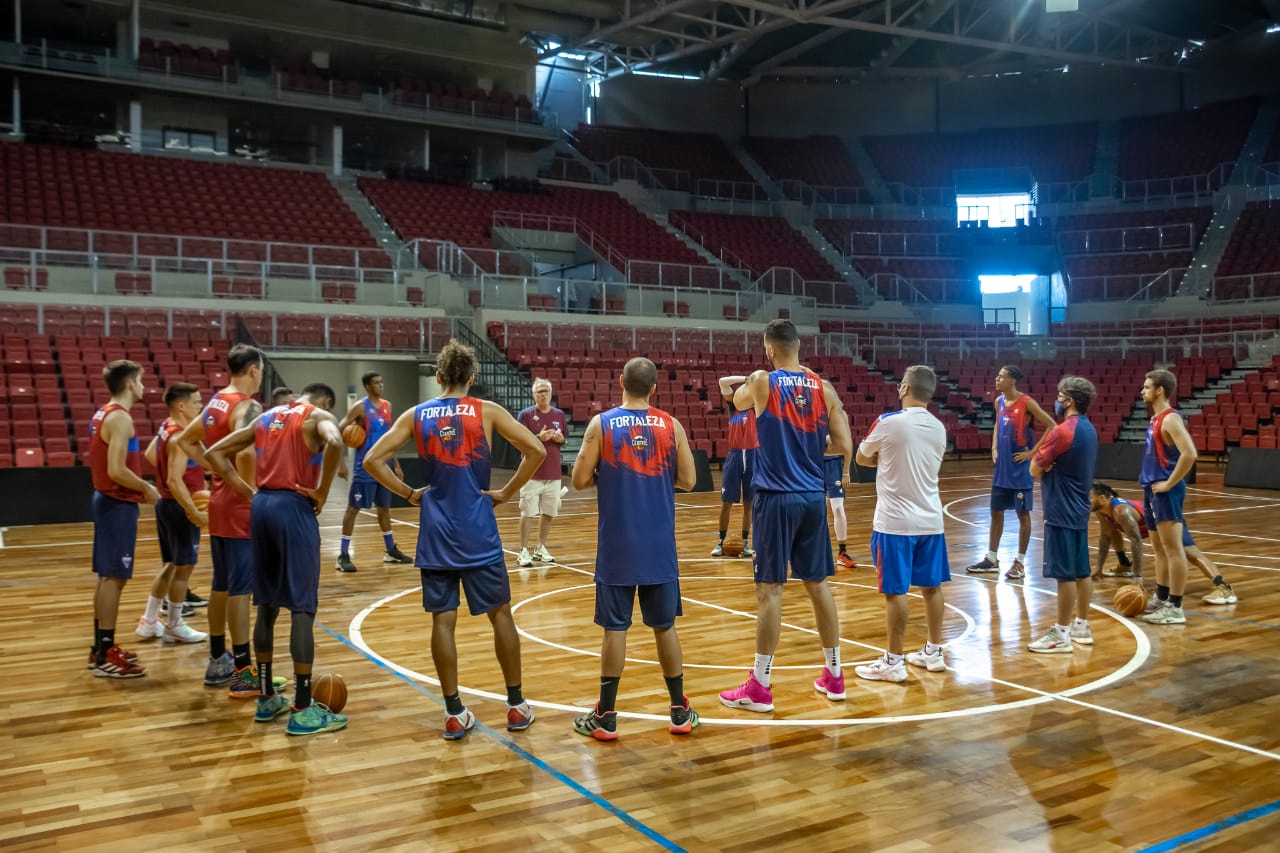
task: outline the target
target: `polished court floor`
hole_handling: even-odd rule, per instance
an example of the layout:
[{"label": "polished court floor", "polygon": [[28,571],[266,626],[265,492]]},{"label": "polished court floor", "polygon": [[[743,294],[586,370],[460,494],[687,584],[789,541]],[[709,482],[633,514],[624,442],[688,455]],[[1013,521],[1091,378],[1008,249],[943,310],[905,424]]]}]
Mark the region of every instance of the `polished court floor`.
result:
[{"label": "polished court floor", "polygon": [[[650,632],[636,621],[619,698],[619,741],[607,745],[574,734],[571,719],[595,701],[600,630],[592,624],[595,493],[570,493],[548,543],[556,563],[517,570],[518,509],[498,508],[523,646],[524,688],[539,717],[526,733],[508,733],[487,619],[459,617],[460,681],[481,725],[462,743],[441,740],[443,705],[429,654],[430,618],[422,611],[416,569],[381,563],[381,538],[372,515],[361,518],[354,547],[357,575],[334,572],[345,484],[322,515],[324,558],[317,636],[317,671],[341,672],[351,691],[348,729],[310,738],[287,738],[282,723],[254,724],[251,705],[201,685],[207,649],[139,642],[131,634],[159,559],[150,515],[144,509],[135,577],[126,591],[118,633],[150,670],[131,682],[93,678],[82,666],[92,624],[88,524],[4,529],[0,640],[6,689],[0,699],[0,846],[8,849],[429,850],[1007,850],[1264,849],[1280,829],[1280,493],[1223,488],[1220,469],[1205,463],[1186,503],[1191,529],[1241,597],[1232,607],[1203,605],[1208,582],[1191,578],[1186,626],[1157,627],[1121,618],[1108,609],[1118,579],[1099,583],[1091,622],[1096,643],[1067,655],[1037,656],[1024,649],[1053,622],[1053,589],[1039,574],[1040,519],[1037,511],[1026,583],[962,572],[986,548],[989,464],[946,462],[942,482],[953,580],[946,588],[947,672],[912,671],[905,685],[860,681],[850,665],[877,656],[884,640],[883,608],[873,569],[839,570],[832,583],[841,618],[848,699],[834,704],[812,689],[822,658],[807,597],[798,586],[786,590],[772,714],[733,711],[718,704],[716,692],[740,683],[752,661],[755,599],[748,561],[712,559],[719,494],[678,495],[686,688],[704,723],[688,738],[666,733],[666,696]],[[874,487],[854,486],[847,499],[851,553],[865,558]],[[395,510],[397,542],[408,552],[417,536],[415,511]],[[923,643],[923,610],[914,599],[907,646]],[[210,570],[205,546],[193,585],[207,595]],[[1001,557],[1012,558],[1016,524],[1010,515]],[[276,657],[288,646],[282,617]]]}]

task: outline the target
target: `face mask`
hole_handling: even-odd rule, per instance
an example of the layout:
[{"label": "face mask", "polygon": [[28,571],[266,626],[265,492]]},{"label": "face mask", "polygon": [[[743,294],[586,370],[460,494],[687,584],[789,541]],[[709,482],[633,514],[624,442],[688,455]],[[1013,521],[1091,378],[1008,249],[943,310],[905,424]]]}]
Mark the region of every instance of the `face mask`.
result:
[{"label": "face mask", "polygon": [[1062,420],[1066,415],[1066,409],[1065,404],[1060,401],[1055,401],[1054,408],[1054,412],[1057,419]]}]

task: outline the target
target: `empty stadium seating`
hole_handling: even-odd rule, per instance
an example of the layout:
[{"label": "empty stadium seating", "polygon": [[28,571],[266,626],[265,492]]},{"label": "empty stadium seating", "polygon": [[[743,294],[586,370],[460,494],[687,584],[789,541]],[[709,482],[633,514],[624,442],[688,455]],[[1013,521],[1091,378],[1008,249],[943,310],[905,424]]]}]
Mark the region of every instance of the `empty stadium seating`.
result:
[{"label": "empty stadium seating", "polygon": [[837,281],[841,276],[786,220],[775,217],[753,217],[679,210],[672,210],[669,215],[671,222],[714,253],[727,250],[743,262],[756,278],[774,266],[791,267],[804,278],[819,281]]},{"label": "empty stadium seating", "polygon": [[157,41],[148,37],[140,38],[138,65],[140,69],[160,71],[173,74],[236,82],[237,72],[235,59],[227,49],[214,50],[208,47],[185,44],[175,44],[166,40]]},{"label": "empty stadium seating", "polygon": [[[1121,123],[1117,175],[1124,181],[1136,182],[1209,174],[1221,165],[1233,163],[1238,157],[1258,109],[1259,100],[1251,98],[1217,103],[1184,112],[1126,119]],[[1153,185],[1152,195],[1181,195],[1202,188],[1189,181],[1167,184],[1163,182]],[[1225,182],[1230,170],[1226,169],[1213,175],[1203,189],[1216,189]],[[1126,195],[1141,194],[1134,190]]]},{"label": "empty stadium seating", "polygon": [[[720,137],[713,134],[669,132],[642,128],[599,125],[579,125],[574,135],[575,147],[594,162],[606,164],[618,157],[633,158],[655,172],[655,176],[665,188],[721,197],[744,198],[763,198],[763,193]],[[710,183],[698,185],[699,180]]]},{"label": "empty stadium seating", "polygon": [[1280,272],[1280,203],[1252,202],[1245,207],[1233,231],[1231,240],[1218,266],[1217,274],[1224,277],[1257,273]]},{"label": "empty stadium seating", "polygon": [[[743,139],[743,147],[779,185],[787,197],[809,203],[826,202],[841,204],[866,203],[867,197],[857,191],[863,187],[863,181],[842,142],[835,136],[812,136],[804,139],[789,138],[747,137]],[[803,191],[805,186],[811,191],[807,195]]]}]

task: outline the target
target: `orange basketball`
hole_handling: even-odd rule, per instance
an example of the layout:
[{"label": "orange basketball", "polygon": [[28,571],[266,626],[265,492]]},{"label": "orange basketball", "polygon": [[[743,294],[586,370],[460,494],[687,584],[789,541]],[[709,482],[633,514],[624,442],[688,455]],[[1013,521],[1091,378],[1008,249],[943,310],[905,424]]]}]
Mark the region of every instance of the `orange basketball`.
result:
[{"label": "orange basketball", "polygon": [[743,538],[736,536],[729,536],[723,541],[722,550],[724,556],[734,558],[740,557],[743,553],[744,545]]},{"label": "orange basketball", "polygon": [[344,443],[347,447],[354,448],[359,448],[365,443],[366,437],[366,431],[360,423],[350,423],[343,431],[342,435]]},{"label": "orange basketball", "polygon": [[1146,607],[1147,595],[1141,587],[1135,584],[1130,584],[1120,588],[1114,593],[1113,603],[1116,610],[1122,615],[1130,617],[1142,614]]},{"label": "orange basketball", "polygon": [[191,496],[196,509],[201,512],[207,512],[209,507],[210,493],[208,490],[199,490],[192,493]]},{"label": "orange basketball", "polygon": [[312,694],[313,700],[324,705],[334,712],[340,712],[345,706],[348,695],[347,687],[341,675],[334,673],[324,673],[317,677],[312,683]]}]

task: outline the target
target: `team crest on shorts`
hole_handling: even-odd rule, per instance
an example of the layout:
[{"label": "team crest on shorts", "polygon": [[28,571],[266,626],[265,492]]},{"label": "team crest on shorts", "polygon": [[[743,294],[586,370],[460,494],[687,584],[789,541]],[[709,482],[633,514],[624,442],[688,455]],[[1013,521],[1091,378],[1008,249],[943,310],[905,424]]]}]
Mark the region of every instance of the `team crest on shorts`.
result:
[{"label": "team crest on shorts", "polygon": [[1018,500],[1024,500],[1024,492],[1018,492],[1016,496]]},{"label": "team crest on shorts", "polygon": [[131,555],[122,557],[122,563],[125,569],[130,569],[133,559]]}]

